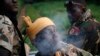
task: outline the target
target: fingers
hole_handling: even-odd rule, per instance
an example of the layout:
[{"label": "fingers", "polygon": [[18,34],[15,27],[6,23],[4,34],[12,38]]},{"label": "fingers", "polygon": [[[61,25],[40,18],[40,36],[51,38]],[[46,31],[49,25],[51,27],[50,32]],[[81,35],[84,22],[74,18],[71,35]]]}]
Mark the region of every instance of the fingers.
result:
[{"label": "fingers", "polygon": [[29,16],[22,16],[22,18],[26,24],[26,26],[30,26],[32,23],[32,22]]}]

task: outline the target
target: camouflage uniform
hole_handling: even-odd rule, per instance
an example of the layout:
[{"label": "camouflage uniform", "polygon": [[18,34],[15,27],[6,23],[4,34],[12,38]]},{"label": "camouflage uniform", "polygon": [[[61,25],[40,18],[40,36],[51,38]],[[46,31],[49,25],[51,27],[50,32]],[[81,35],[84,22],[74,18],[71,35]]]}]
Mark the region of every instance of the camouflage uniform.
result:
[{"label": "camouflage uniform", "polygon": [[[52,56],[92,56],[92,54],[88,52],[78,48],[70,44],[64,44],[64,46],[60,49],[55,52],[56,53],[49,55]],[[39,52],[35,55],[38,56],[45,56],[40,54],[42,53]]]},{"label": "camouflage uniform", "polygon": [[[75,24],[73,24],[73,25],[69,31],[69,37],[68,41],[70,39],[70,42],[76,46],[79,47],[79,45],[81,45],[80,49],[81,48],[92,53],[93,55],[98,54],[100,53],[99,49],[100,43],[100,23],[93,18],[91,17],[91,13],[90,9],[88,10],[83,14],[83,18],[82,22],[75,22]],[[73,43],[71,40],[74,40]],[[73,38],[75,39],[72,39]]]},{"label": "camouflage uniform", "polygon": [[[9,18],[3,15],[0,15],[0,46],[1,46],[10,51],[12,55],[13,54],[18,54],[17,52],[18,51],[14,49],[19,49],[19,44],[18,46],[19,40],[17,36],[18,35],[16,31],[15,30],[14,26],[10,20],[9,19]],[[16,56],[18,55],[15,55]],[[14,55],[13,55],[13,56],[14,56]]]}]

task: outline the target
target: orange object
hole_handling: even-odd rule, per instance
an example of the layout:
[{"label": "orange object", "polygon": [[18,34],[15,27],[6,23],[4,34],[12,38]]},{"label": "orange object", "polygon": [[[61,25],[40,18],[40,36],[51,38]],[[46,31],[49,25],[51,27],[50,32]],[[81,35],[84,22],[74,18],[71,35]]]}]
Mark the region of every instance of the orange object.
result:
[{"label": "orange object", "polygon": [[55,56],[62,56],[60,51],[57,51],[55,54]]},{"label": "orange object", "polygon": [[33,24],[29,16],[25,16],[27,17],[23,16],[23,18],[25,22],[28,27],[27,28],[27,33],[30,38],[30,40],[36,39],[35,38],[36,34],[37,34],[46,27],[50,25],[56,25],[52,22],[53,21],[48,18],[46,17],[37,18],[36,21],[35,20]]}]

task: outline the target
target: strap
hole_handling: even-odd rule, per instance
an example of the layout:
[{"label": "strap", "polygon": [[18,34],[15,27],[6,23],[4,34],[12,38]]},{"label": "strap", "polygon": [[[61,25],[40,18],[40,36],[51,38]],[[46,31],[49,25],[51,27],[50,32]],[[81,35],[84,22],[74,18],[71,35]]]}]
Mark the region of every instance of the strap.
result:
[{"label": "strap", "polygon": [[[15,24],[14,26],[18,34],[21,41],[20,40],[21,48],[21,52],[19,56],[26,56],[25,48],[24,45],[24,41],[20,32],[17,26]],[[14,24],[14,23],[13,22],[13,24]]]}]

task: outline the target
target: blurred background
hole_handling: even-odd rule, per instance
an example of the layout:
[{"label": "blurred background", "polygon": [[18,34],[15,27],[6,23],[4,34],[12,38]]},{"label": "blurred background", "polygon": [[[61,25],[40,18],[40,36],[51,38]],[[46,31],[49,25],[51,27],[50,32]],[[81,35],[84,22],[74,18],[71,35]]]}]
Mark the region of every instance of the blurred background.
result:
[{"label": "blurred background", "polygon": [[[64,6],[65,1],[68,1],[66,0],[19,0],[19,6],[20,8],[19,9],[18,20],[20,24],[19,23],[20,27],[22,33],[25,34],[25,26],[23,25],[23,21],[21,20],[21,16],[25,15],[30,16],[30,17],[33,21],[38,18],[41,17],[45,16],[48,17],[53,20],[57,27],[57,29],[59,32],[59,33],[63,35],[64,34],[66,33],[63,31],[68,31],[65,29],[68,29],[70,25],[67,15],[66,8]],[[77,1],[86,5],[86,7],[91,9],[94,19],[95,17],[99,22],[100,20],[100,0],[86,0],[86,3],[85,1],[84,3],[85,0],[75,0],[73,1]],[[30,41],[26,35],[25,38],[25,42],[28,43],[31,48],[31,52],[32,51],[36,50],[34,46],[32,46]]]}]

